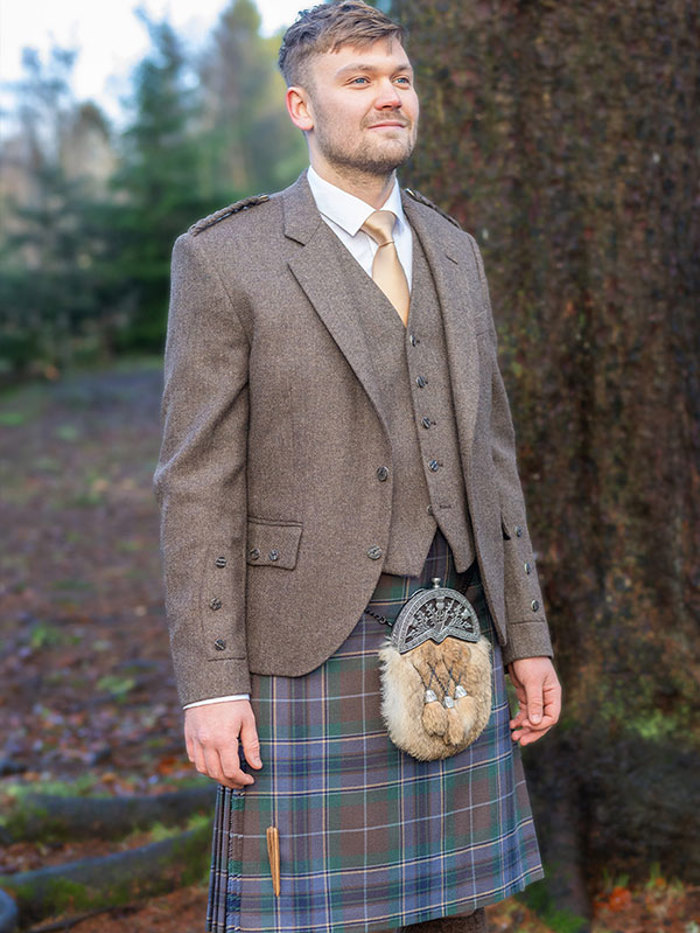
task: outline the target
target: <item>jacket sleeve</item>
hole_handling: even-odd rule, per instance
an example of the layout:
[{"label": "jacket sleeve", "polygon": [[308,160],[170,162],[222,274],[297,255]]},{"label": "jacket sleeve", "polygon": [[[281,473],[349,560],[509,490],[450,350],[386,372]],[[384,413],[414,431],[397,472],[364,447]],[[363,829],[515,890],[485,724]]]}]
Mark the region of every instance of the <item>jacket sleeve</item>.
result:
[{"label": "jacket sleeve", "polygon": [[521,658],[541,656],[552,656],[553,652],[527,523],[524,499],[517,466],[515,435],[508,400],[497,357],[497,337],[490,305],[489,293],[481,255],[475,241],[470,236],[479,273],[481,287],[488,317],[492,358],[491,429],[492,457],[501,510],[504,559],[504,588],[507,642],[503,649],[504,665]]},{"label": "jacket sleeve", "polygon": [[170,310],[166,348],[162,446],[153,484],[161,510],[161,539],[168,624],[178,692],[183,705],[209,698],[250,692],[245,633],[246,448],[248,416],[248,340],[235,309],[235,304],[197,237],[187,234],[179,238],[173,250]]}]

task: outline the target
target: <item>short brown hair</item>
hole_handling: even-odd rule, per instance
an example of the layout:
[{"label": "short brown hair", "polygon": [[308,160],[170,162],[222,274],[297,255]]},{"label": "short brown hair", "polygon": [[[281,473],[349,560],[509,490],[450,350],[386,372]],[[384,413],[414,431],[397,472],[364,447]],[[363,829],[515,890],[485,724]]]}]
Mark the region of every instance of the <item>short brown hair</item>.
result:
[{"label": "short brown hair", "polygon": [[294,22],[285,33],[279,53],[278,64],[288,86],[305,84],[308,78],[306,64],[310,55],[333,51],[345,45],[364,47],[383,39],[389,40],[394,39],[403,43],[405,36],[404,28],[379,11],[361,0],[341,0],[337,2],[320,4],[310,9],[301,11]]}]

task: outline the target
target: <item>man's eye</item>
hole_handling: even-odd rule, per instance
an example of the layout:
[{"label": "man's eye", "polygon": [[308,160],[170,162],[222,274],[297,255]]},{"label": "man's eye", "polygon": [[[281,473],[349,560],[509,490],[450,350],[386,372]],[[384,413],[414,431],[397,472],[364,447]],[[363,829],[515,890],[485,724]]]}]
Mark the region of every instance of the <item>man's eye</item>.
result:
[{"label": "man's eye", "polygon": [[401,76],[396,79],[396,83],[402,84],[405,86],[410,86],[410,82],[411,83],[409,78],[405,76]]},{"label": "man's eye", "polygon": [[368,82],[368,78],[364,76],[360,76],[353,78],[351,82],[353,84],[367,84]]}]

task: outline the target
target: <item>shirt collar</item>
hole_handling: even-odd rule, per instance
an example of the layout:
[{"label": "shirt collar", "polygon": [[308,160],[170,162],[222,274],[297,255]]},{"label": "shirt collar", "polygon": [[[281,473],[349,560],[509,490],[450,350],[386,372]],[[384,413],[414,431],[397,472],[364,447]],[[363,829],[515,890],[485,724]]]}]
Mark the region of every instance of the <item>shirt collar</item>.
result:
[{"label": "shirt collar", "polygon": [[[374,212],[375,208],[353,195],[321,178],[310,165],[306,176],[317,207],[323,217],[332,221],[344,230],[351,236],[355,236],[369,216]],[[381,210],[391,210],[396,216],[399,230],[407,224],[403,209],[398,182],[396,178],[391,191]]]}]

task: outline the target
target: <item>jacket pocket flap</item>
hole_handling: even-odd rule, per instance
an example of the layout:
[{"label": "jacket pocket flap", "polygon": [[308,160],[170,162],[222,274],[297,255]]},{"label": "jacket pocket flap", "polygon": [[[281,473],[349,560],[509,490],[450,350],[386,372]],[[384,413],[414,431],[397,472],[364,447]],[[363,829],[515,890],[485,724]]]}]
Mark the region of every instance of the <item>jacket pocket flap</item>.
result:
[{"label": "jacket pocket flap", "polygon": [[302,530],[302,525],[297,523],[275,523],[252,519],[248,521],[247,532],[247,561],[248,565],[272,566],[284,569],[293,569],[296,565]]}]

